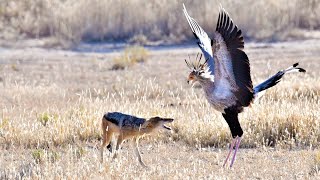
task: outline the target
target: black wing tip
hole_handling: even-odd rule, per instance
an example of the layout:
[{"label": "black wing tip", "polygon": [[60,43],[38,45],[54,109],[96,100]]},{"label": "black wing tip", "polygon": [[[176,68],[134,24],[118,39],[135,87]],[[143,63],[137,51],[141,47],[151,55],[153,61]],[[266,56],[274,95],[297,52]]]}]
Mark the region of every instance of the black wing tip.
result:
[{"label": "black wing tip", "polygon": [[297,63],[293,64],[293,67],[295,67],[299,65],[298,61]]}]

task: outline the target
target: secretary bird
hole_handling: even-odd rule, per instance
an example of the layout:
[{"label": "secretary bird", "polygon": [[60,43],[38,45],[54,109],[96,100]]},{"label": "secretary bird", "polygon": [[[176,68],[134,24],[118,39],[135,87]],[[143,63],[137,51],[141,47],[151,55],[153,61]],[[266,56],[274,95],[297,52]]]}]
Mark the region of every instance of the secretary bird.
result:
[{"label": "secretary bird", "polygon": [[221,6],[220,9],[216,30],[213,34],[213,38],[209,38],[207,34],[192,17],[190,17],[183,3],[183,11],[185,16],[201,50],[205,58],[205,62],[201,64],[201,59],[202,55],[198,58],[198,62],[192,63],[185,60],[187,65],[191,70],[191,71],[188,77],[188,83],[199,82],[205,93],[205,97],[213,107],[215,109],[221,112],[229,127],[233,138],[229,152],[223,165],[224,167],[227,162],[234,147],[236,147],[230,164],[230,168],[232,167],[235,160],[236,154],[240,144],[243,132],[238,119],[238,114],[242,112],[244,108],[249,106],[253,100],[257,99],[265,90],[277,84],[286,73],[293,72],[305,72],[304,69],[297,67],[298,63],[293,64],[291,67],[280,71],[265,81],[253,88],[250,72],[250,65],[249,60],[246,54],[243,50],[244,46],[244,41],[241,30],[237,27],[229,16],[229,15]]}]

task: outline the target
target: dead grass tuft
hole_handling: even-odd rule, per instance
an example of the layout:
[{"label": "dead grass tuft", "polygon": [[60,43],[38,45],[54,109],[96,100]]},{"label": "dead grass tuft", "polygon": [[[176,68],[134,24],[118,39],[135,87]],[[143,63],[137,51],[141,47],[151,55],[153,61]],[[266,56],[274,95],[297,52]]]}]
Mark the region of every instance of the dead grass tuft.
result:
[{"label": "dead grass tuft", "polygon": [[147,37],[146,36],[142,34],[139,34],[134,36],[128,40],[128,43],[138,45],[147,45],[149,41]]},{"label": "dead grass tuft", "polygon": [[58,152],[51,150],[37,149],[32,152],[32,156],[36,164],[37,163],[41,163],[48,162],[53,163],[59,159],[60,158]]},{"label": "dead grass tuft", "polygon": [[111,68],[111,70],[122,70],[126,68],[130,67],[136,64],[137,63],[144,63],[147,61],[148,55],[148,50],[141,46],[130,46],[129,48],[128,46],[120,56],[113,59],[114,64],[113,65]]},{"label": "dead grass tuft", "polygon": [[314,155],[313,163],[311,169],[309,173],[310,175],[315,176],[320,174],[320,151],[316,151]]},{"label": "dead grass tuft", "polygon": [[38,116],[37,120],[44,126],[47,126],[48,122],[51,121],[56,121],[58,119],[58,115],[55,114],[51,115],[46,112]]}]

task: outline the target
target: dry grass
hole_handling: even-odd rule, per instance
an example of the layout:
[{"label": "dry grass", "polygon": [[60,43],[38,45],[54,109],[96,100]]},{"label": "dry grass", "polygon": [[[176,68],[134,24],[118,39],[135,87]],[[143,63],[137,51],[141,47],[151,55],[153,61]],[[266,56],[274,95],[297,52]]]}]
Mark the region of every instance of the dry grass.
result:
[{"label": "dry grass", "polygon": [[320,152],[318,151],[316,152],[315,153],[314,157],[313,161],[314,161],[311,167],[311,169],[310,174],[314,176],[315,176],[320,174]]},{"label": "dry grass", "polygon": [[122,70],[129,67],[134,65],[137,63],[143,63],[147,61],[148,55],[149,55],[148,50],[141,46],[130,46],[126,48],[125,48],[123,53],[119,56],[113,59],[114,64],[113,65],[111,68],[111,70]]},{"label": "dry grass", "polygon": [[[183,59],[189,54],[196,54],[198,49],[151,51],[148,63],[138,64],[122,71],[109,71],[113,64],[112,59],[121,54],[80,54],[61,51],[49,51],[33,49],[2,51],[0,77],[4,78],[0,83],[1,92],[0,97],[0,160],[2,164],[0,168],[0,178],[77,178],[93,179],[106,177],[126,179],[133,178],[201,178],[217,179],[226,178],[277,178],[281,176],[288,179],[299,178],[314,178],[317,173],[312,173],[318,162],[312,162],[315,155],[314,148],[318,149],[320,137],[319,108],[320,102],[319,71],[320,65],[318,61],[320,47],[318,41],[305,41],[291,44],[272,44],[263,48],[253,45],[246,49],[252,65],[253,80],[256,84],[277,71],[297,61],[308,70],[306,74],[290,74],[275,88],[267,92],[264,98],[240,115],[240,121],[245,132],[239,155],[233,170],[221,168],[231,138],[229,130],[220,113],[213,110],[206,101],[201,89],[192,89],[186,82],[188,71]],[[98,160],[98,147],[100,143],[100,121],[103,114],[108,111],[119,111],[143,117],[159,116],[175,118],[172,133],[164,132],[145,138],[141,143],[142,156],[150,167],[149,171],[141,169],[130,147],[126,144],[122,151],[122,157],[112,164],[108,158],[105,164],[100,164]],[[17,68],[11,68],[13,63]]]},{"label": "dry grass", "polygon": [[208,0],[200,3],[191,1],[173,1],[167,0],[146,2],[142,0],[134,0],[130,1],[124,0],[96,0],[92,1],[82,0],[36,0],[32,1],[22,0],[14,1],[0,1],[0,39],[13,40],[24,38],[33,38],[50,37],[44,46],[53,46],[60,45],[64,47],[69,47],[76,44],[82,40],[96,41],[103,40],[113,41],[114,40],[125,40],[145,44],[149,41],[172,42],[179,42],[194,38],[182,13],[182,3],[185,3],[191,15],[197,19],[204,29],[211,33],[215,28],[215,23],[217,19],[218,9],[220,3],[224,6],[248,38],[268,41],[288,39],[297,39],[306,37],[309,30],[319,30],[320,26],[319,16],[320,6],[315,0],[286,0],[258,1],[248,0],[242,1],[230,0],[221,2],[216,0]]}]

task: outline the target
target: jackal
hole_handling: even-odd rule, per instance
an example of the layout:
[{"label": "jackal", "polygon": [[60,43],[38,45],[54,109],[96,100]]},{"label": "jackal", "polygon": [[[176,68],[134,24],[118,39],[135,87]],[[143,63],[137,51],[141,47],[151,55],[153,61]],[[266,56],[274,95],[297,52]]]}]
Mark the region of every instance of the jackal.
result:
[{"label": "jackal", "polygon": [[142,160],[138,146],[139,141],[140,137],[146,134],[150,134],[156,130],[162,128],[169,130],[172,129],[164,124],[167,123],[173,122],[174,119],[168,118],[153,117],[148,120],[125,114],[117,112],[113,112],[111,113],[107,113],[103,116],[102,121],[102,139],[103,139],[100,151],[101,158],[101,162],[103,162],[103,154],[104,148],[107,144],[109,149],[112,153],[112,148],[110,143],[113,135],[118,135],[117,140],[116,146],[114,154],[113,159],[117,157],[117,152],[121,145],[124,140],[128,139],[132,139],[132,144],[133,142],[135,148],[135,152],[141,165],[147,167]]}]

